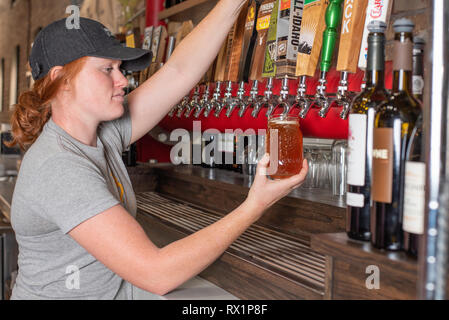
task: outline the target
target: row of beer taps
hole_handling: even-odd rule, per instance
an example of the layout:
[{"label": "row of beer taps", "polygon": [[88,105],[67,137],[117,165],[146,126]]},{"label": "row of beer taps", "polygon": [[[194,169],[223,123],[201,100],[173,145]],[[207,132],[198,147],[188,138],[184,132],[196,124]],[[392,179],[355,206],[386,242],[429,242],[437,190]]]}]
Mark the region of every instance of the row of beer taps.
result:
[{"label": "row of beer taps", "polygon": [[282,114],[286,116],[290,114],[293,108],[299,108],[299,117],[305,119],[310,109],[314,105],[320,108],[318,112],[320,117],[325,118],[328,113],[333,102],[343,107],[340,116],[343,120],[347,118],[354,93],[348,91],[348,74],[342,71],[340,81],[336,95],[330,95],[326,93],[326,72],[322,71],[316,93],[314,97],[306,95],[306,76],[300,76],[296,97],[289,95],[289,83],[290,79],[286,77],[282,79],[282,86],[278,96],[273,94],[273,87],[274,77],[267,78],[265,90],[263,95],[259,95],[259,89],[260,81],[254,79],[248,96],[245,96],[245,82],[240,82],[236,95],[232,96],[233,86],[233,82],[229,81],[225,82],[215,82],[215,88],[212,93],[213,86],[210,82],[206,84],[203,92],[201,94],[200,85],[195,86],[192,95],[185,96],[168,114],[169,117],[188,118],[190,117],[199,118],[202,113],[204,117],[209,117],[212,113],[215,117],[219,117],[223,111],[227,117],[231,117],[235,109],[242,118],[247,111],[252,108],[251,114],[256,119],[262,109],[266,107],[266,116],[270,117],[277,108],[282,108]]}]

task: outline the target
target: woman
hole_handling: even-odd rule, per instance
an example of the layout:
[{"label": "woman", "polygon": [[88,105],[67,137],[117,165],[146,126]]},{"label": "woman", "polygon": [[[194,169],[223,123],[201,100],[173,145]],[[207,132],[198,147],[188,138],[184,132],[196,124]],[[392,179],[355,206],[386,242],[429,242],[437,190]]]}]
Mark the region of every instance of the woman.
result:
[{"label": "woman", "polygon": [[167,113],[200,79],[212,62],[245,0],[222,0],[177,48],[168,62],[152,77],[125,98],[123,90],[128,84],[120,69],[137,70],[148,67],[149,53],[140,49],[123,48],[100,23],[87,19],[81,19],[79,28],[68,28],[63,19],[44,28],[35,39],[30,59],[33,77],[36,81],[32,91],[21,94],[12,119],[14,142],[27,149],[16,184],[11,209],[12,223],[19,246],[19,271],[12,299],[133,299],[133,286],[160,295],[164,295],[199,273],[218,258],[232,242],[260,217],[265,210],[303,182],[307,172],[307,163],[300,174],[283,181],[269,181],[265,175],[269,160],[267,155],[260,161],[256,178],[245,201],[236,209],[217,222],[187,237],[162,248],[155,247],[135,219],[136,203],[130,180],[121,159],[121,152],[152,129]]}]

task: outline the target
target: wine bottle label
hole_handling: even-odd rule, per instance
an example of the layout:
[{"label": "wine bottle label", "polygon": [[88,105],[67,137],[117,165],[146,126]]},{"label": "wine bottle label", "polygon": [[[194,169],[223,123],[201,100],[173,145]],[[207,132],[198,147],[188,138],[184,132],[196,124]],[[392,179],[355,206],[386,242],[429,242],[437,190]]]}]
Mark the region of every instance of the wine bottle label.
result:
[{"label": "wine bottle label", "polygon": [[393,128],[375,128],[373,138],[373,163],[372,174],[373,178],[372,187],[372,197],[373,201],[388,203],[392,203],[392,192],[393,170]]},{"label": "wine bottle label", "polygon": [[349,114],[349,126],[348,149],[348,164],[347,183],[356,186],[365,186],[365,169],[366,149],[367,119],[367,115],[363,114]]},{"label": "wine bottle label", "polygon": [[424,162],[417,162],[407,161],[405,167],[405,177],[404,200],[404,204],[403,227],[404,231],[416,234],[423,234],[424,230],[425,193],[425,185],[426,167]]},{"label": "wine bottle label", "polygon": [[347,192],[346,197],[346,203],[348,206],[355,207],[363,207],[364,205],[364,195],[355,193]]},{"label": "wine bottle label", "polygon": [[413,81],[412,79],[413,88],[412,88],[414,96],[415,95],[419,95],[423,94],[424,84],[424,80],[422,76],[418,75],[413,75]]},{"label": "wine bottle label", "polygon": [[372,21],[381,21],[387,24],[389,19],[392,7],[393,0],[369,0],[367,9],[366,14],[364,31],[362,40],[359,59],[358,66],[362,69],[366,69],[367,63],[368,41],[367,43],[369,31],[367,28],[368,24]]}]

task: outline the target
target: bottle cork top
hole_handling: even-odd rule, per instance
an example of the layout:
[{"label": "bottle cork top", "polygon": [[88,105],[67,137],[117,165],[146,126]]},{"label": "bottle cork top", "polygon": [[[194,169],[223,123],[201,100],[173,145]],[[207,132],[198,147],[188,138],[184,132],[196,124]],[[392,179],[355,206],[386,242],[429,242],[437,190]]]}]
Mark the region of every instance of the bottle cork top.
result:
[{"label": "bottle cork top", "polygon": [[382,21],[377,20],[373,20],[368,24],[367,29],[368,29],[370,33],[385,33],[385,31],[387,27],[386,23],[385,23]]},{"label": "bottle cork top", "polygon": [[409,33],[413,31],[415,25],[414,24],[411,20],[405,18],[401,18],[401,19],[396,20],[393,25],[394,30],[396,33],[403,32]]},{"label": "bottle cork top", "polygon": [[425,41],[422,37],[416,36],[413,39],[414,44],[414,48],[421,49],[423,49],[425,46]]}]

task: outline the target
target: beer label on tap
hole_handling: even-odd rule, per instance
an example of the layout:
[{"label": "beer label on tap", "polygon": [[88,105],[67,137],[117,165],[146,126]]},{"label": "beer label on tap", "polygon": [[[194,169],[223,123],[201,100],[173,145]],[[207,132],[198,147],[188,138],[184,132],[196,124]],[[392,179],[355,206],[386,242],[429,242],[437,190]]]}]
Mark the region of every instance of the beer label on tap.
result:
[{"label": "beer label on tap", "polygon": [[270,24],[271,14],[273,10],[275,1],[271,0],[265,0],[260,7],[258,17],[256,23],[257,35],[254,52],[253,53],[251,69],[249,79],[262,81],[262,72],[264,60],[264,55],[265,51],[269,25]]},{"label": "beer label on tap", "polygon": [[296,73],[297,76],[314,76],[321,50],[322,44],[322,35],[326,26],[324,17],[329,0],[306,0],[304,5],[303,18],[301,24],[301,29],[298,49]]},{"label": "beer label on tap", "polygon": [[363,33],[363,28],[366,16],[366,9],[368,0],[345,0],[342,23],[339,48],[337,66],[337,71],[346,71],[354,74],[357,70],[359,51],[353,49],[360,47]]},{"label": "beer label on tap", "polygon": [[299,46],[299,42],[304,5],[304,0],[281,0],[283,4],[278,14],[277,43],[278,41],[277,50],[277,57],[276,66],[277,68],[276,77],[280,78],[281,77],[287,76],[295,78],[297,54]]},{"label": "beer label on tap", "polygon": [[393,0],[369,0],[367,9],[366,14],[365,23],[359,57],[358,67],[365,70],[367,65],[368,37],[369,32],[367,28],[368,24],[372,21],[382,21],[388,25],[388,23],[392,7]]},{"label": "beer label on tap", "polygon": [[267,78],[270,77],[274,77],[276,74],[276,68],[277,46],[277,31],[278,11],[280,0],[276,0],[271,15],[270,22],[267,39],[266,46],[262,76]]},{"label": "beer label on tap", "polygon": [[246,19],[248,10],[248,4],[242,10],[239,15],[235,24],[235,29],[231,47],[229,68],[228,79],[226,79],[234,82],[238,82],[239,72],[240,60],[244,43],[244,39]]},{"label": "beer label on tap", "polygon": [[251,59],[253,55],[254,47],[256,41],[257,33],[255,29],[255,24],[257,17],[259,6],[257,1],[252,1],[248,9],[244,31],[244,35],[241,55],[240,59],[239,72],[238,80],[247,82],[248,80],[251,63]]}]

